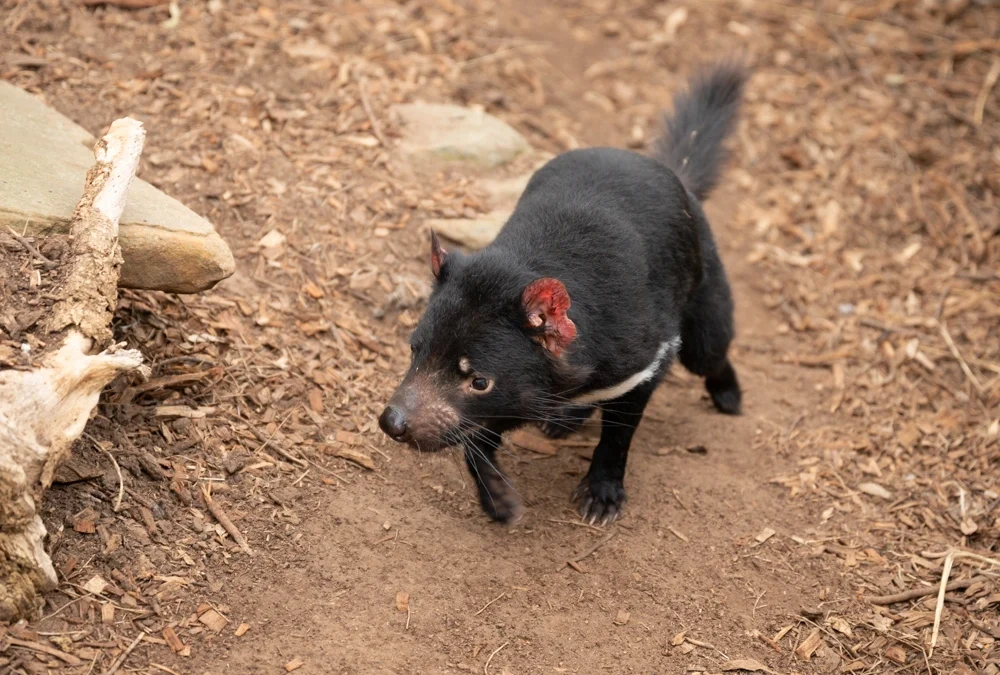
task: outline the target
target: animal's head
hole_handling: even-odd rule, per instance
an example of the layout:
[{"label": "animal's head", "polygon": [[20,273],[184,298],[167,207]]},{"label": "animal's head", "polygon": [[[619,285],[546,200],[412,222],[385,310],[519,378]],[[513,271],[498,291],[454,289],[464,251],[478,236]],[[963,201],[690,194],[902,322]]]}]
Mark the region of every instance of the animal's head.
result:
[{"label": "animal's head", "polygon": [[431,268],[436,281],[427,308],[411,337],[412,362],[403,380],[378,420],[383,431],[395,440],[429,451],[458,444],[484,430],[497,434],[541,416],[539,411],[553,404],[550,394],[574,379],[564,357],[576,337],[576,327],[568,313],[572,302],[563,283],[553,278],[536,278],[502,251],[489,249],[467,256],[445,250],[434,233],[431,238]]}]

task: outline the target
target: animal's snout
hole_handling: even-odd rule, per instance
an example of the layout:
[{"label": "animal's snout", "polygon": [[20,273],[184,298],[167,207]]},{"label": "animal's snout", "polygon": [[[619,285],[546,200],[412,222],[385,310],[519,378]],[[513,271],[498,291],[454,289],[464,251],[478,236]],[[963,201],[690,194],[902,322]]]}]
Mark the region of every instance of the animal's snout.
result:
[{"label": "animal's snout", "polygon": [[380,428],[389,436],[395,440],[401,442],[408,440],[408,424],[407,417],[403,411],[397,407],[389,405],[383,411],[379,419]]}]

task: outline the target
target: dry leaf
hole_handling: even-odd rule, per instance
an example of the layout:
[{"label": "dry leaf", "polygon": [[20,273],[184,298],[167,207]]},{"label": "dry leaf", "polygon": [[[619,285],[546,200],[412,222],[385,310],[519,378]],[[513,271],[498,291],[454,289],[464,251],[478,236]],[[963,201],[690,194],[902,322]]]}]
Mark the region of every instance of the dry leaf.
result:
[{"label": "dry leaf", "polygon": [[679,646],[684,643],[687,631],[685,630],[675,635],[671,641],[671,646]]},{"label": "dry leaf", "polygon": [[843,617],[832,617],[828,620],[828,624],[835,630],[849,637],[852,637],[852,629],[849,623]]},{"label": "dry leaf", "polygon": [[103,578],[98,575],[91,578],[83,587],[86,591],[94,595],[100,595],[104,591],[108,584]]},{"label": "dry leaf", "polygon": [[770,527],[766,527],[754,538],[758,544],[762,544],[775,535],[776,531]]}]

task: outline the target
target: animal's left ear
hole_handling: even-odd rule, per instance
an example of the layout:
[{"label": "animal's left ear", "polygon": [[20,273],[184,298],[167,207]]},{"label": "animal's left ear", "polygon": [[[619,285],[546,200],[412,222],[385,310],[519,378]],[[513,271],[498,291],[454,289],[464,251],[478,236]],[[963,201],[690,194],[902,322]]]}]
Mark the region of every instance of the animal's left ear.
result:
[{"label": "animal's left ear", "polygon": [[436,232],[431,231],[431,266],[434,277],[440,279],[441,275],[441,271],[445,263],[448,254],[441,244]]},{"label": "animal's left ear", "polygon": [[538,279],[527,286],[522,293],[522,303],[526,317],[526,323],[533,339],[554,356],[559,357],[576,337],[576,326],[568,316],[567,311],[571,305],[569,294],[561,281],[548,277]]}]

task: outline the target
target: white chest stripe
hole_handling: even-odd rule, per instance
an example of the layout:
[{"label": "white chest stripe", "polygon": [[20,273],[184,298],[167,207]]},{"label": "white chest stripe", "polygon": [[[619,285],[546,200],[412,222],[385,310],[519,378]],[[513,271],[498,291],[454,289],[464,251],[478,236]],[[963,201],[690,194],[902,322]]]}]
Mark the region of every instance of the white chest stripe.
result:
[{"label": "white chest stripe", "polygon": [[652,362],[643,370],[634,374],[625,380],[614,386],[585,393],[573,399],[579,403],[597,403],[615,399],[627,393],[639,385],[648,381],[657,373],[667,356],[676,354],[681,346],[681,339],[679,335],[661,344]]}]

